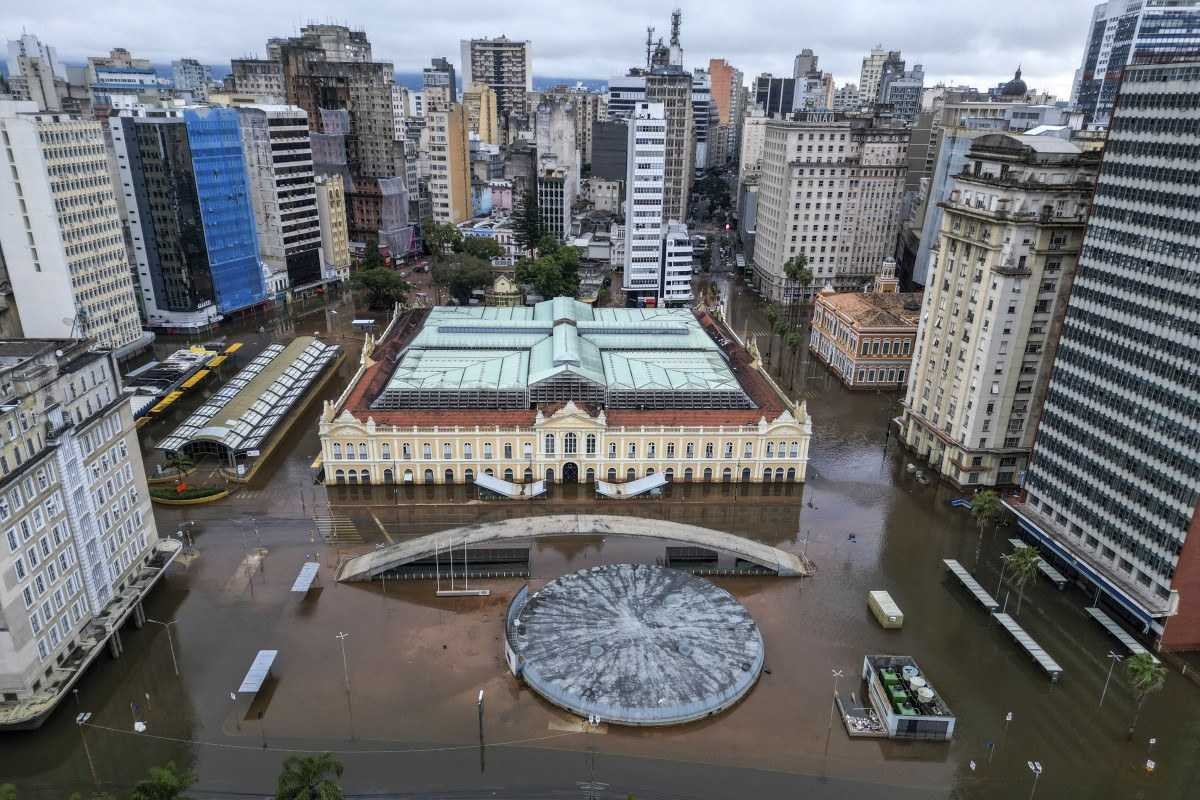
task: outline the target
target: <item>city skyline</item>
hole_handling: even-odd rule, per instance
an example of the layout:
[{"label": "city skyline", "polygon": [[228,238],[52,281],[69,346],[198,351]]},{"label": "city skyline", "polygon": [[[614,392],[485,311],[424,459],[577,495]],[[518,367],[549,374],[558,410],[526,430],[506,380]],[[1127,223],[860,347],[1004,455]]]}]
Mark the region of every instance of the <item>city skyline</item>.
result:
[{"label": "city skyline", "polygon": [[[226,65],[230,59],[264,54],[266,38],[287,35],[312,21],[337,22],[368,31],[377,59],[392,62],[399,73],[418,72],[432,54],[455,58],[461,38],[500,35],[531,40],[536,75],[604,80],[644,60],[645,26],[655,25],[655,38],[669,38],[669,16],[675,2],[636,3],[620,0],[606,8],[606,26],[589,26],[587,43],[562,34],[584,18],[574,5],[535,1],[504,9],[453,2],[425,10],[425,16],[398,25],[382,10],[357,0],[342,4],[339,19],[329,18],[326,7],[313,3],[282,8],[269,3],[235,6],[222,0],[195,13],[189,8],[136,8],[122,2],[97,8],[79,0],[53,0],[12,16],[0,34],[9,39],[28,31],[56,48],[65,62],[78,63],[121,46],[160,65],[185,56],[209,64]],[[903,51],[907,61],[924,64],[928,83],[966,83],[984,89],[1009,74],[1020,64],[1029,85],[1068,99],[1094,2],[1078,0],[1047,6],[1023,0],[1009,6],[1012,13],[984,21],[973,7],[950,3],[899,2],[881,6],[868,0],[818,1],[801,17],[786,5],[772,0],[756,0],[735,17],[726,17],[719,8],[682,6],[685,67],[705,67],[710,57],[726,58],[749,77],[762,72],[789,75],[796,52],[810,47],[839,84],[857,81],[862,57],[876,44]],[[797,35],[786,25],[761,25],[764,19],[786,20],[821,19],[822,24]]]}]

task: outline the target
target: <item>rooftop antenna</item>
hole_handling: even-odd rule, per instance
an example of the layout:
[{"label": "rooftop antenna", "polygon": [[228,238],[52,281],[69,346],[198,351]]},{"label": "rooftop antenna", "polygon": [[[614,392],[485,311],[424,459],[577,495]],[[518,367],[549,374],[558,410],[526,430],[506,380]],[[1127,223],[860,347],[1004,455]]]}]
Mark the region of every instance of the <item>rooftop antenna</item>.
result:
[{"label": "rooftop antenna", "polygon": [[652,26],[647,26],[646,53],[646,67],[649,69],[652,65],[652,56],[654,44],[653,39],[653,35],[655,28]]},{"label": "rooftop antenna", "polygon": [[670,44],[673,46],[680,46],[680,33],[681,17],[682,13],[681,9],[677,8],[671,13],[671,35]]}]

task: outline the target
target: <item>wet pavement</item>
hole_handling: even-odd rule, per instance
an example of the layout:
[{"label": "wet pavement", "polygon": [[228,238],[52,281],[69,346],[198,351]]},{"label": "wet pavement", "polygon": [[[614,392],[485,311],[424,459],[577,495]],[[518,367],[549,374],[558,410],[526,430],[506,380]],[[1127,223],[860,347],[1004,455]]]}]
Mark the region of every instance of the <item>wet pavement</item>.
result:
[{"label": "wet pavement", "polygon": [[[1115,675],[1103,708],[1097,708],[1114,642],[1081,612],[1087,598],[1073,588],[1059,593],[1044,579],[1028,585],[1018,620],[1066,670],[1054,685],[961,588],[945,578],[941,558],[958,558],[992,592],[1011,530],[980,535],[965,511],[949,508],[950,487],[919,485],[905,470],[906,456],[886,434],[896,395],[847,393],[817,362],[761,337],[777,373],[808,401],[815,428],[808,483],[802,486],[678,486],[665,499],[596,503],[582,487],[555,487],[550,500],[534,505],[479,502],[463,487],[325,487],[314,485],[309,466],[317,451],[315,402],[297,421],[274,458],[247,487],[218,505],[156,511],[164,536],[189,519],[197,555],[168,576],[147,602],[148,617],[169,622],[181,675],[175,677],[166,630],[158,625],[123,631],[127,654],[118,661],[102,659],[79,684],[79,691],[37,732],[0,735],[0,780],[16,781],[24,798],[59,798],[92,788],[87,751],[104,790],[125,790],[150,767],[170,760],[198,771],[197,798],[268,796],[283,757],[299,751],[333,750],[346,765],[345,785],[351,794],[371,797],[722,798],[726,797],[1025,798],[1033,786],[1027,760],[1043,764],[1037,797],[1191,798],[1200,784],[1200,688],[1175,672],[1147,703],[1132,741],[1126,737],[1134,699]],[[756,618],[766,646],[766,670],[751,693],[730,711],[705,722],[654,731],[607,726],[593,733],[512,680],[502,661],[503,615],[519,580],[488,580],[489,598],[437,598],[428,581],[336,585],[331,574],[340,556],[469,521],[573,510],[629,514],[703,525],[808,555],[818,570],[812,579],[716,577]],[[957,737],[949,744],[851,740],[830,716],[831,669],[843,670],[839,692],[861,698],[860,667],[867,652],[914,656],[958,717]],[[652,541],[571,537],[534,543],[531,560],[534,585],[592,564],[662,560],[665,547]],[[364,313],[344,299],[314,304],[296,323],[276,316],[250,321],[228,338],[246,342],[239,365],[275,337],[331,330],[352,353],[324,397],[333,398],[358,361],[349,320]],[[281,651],[272,678],[252,704],[228,699],[261,648]],[[728,296],[734,330],[766,333],[766,321],[751,293],[718,277],[717,288]],[[901,631],[881,630],[865,605],[869,589],[888,589],[906,615]],[[304,599],[288,591],[303,561],[315,556],[322,564],[320,585]],[[142,433],[144,442],[158,440],[203,397],[197,396]],[[475,703],[484,690],[483,749]],[[95,715],[83,729],[73,723],[79,710]],[[1156,771],[1144,772],[1151,737]],[[146,733],[133,733],[134,717],[146,722]]]}]

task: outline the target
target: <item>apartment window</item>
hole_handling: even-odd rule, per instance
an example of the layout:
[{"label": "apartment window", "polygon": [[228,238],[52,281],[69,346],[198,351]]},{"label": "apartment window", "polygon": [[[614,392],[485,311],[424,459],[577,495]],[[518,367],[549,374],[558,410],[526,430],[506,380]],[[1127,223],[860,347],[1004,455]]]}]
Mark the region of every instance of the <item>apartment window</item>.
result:
[{"label": "apartment window", "polygon": [[637,457],[637,444],[634,442],[629,442],[627,446],[627,457],[632,459]]},{"label": "apartment window", "polygon": [[695,457],[695,446],[693,442],[688,442],[685,447],[685,454],[686,458],[691,459]]},{"label": "apartment window", "polygon": [[597,449],[597,437],[593,434],[587,434],[585,438],[585,451],[586,455],[592,456],[596,455]]},{"label": "apartment window", "polygon": [[705,444],[704,453],[705,451],[705,458],[710,459],[714,458],[714,446],[711,442]]},{"label": "apartment window", "polygon": [[513,447],[511,443],[504,443],[503,448],[503,457],[506,459],[513,459]]},{"label": "apartment window", "polygon": [[666,446],[666,458],[670,459],[675,457],[675,443],[669,441]]},{"label": "apartment window", "polygon": [[617,458],[617,442],[610,442],[608,449],[608,456],[611,460]]},{"label": "apartment window", "polygon": [[493,458],[493,447],[492,443],[488,442],[483,444],[483,457],[485,460],[489,460]]},{"label": "apartment window", "polygon": [[546,434],[544,437],[544,454],[551,455],[555,453],[555,438],[553,434]]}]

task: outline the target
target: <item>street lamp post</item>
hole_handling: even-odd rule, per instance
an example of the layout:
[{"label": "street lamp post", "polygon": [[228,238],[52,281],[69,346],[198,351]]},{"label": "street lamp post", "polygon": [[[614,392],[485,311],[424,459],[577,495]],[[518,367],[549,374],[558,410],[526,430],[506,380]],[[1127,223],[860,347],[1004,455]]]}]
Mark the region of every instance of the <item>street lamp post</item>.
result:
[{"label": "street lamp post", "polygon": [[1110,664],[1100,699],[1098,707],[1102,707],[1113,671],[1115,666],[1124,659],[1123,657],[1115,652],[1111,651],[1106,655],[1110,660]]},{"label": "street lamp post", "polygon": [[89,711],[77,715],[76,722],[89,766],[93,781],[95,785],[99,785],[98,777],[86,738],[83,732],[83,728],[88,722],[92,715]]},{"label": "street lamp post", "polygon": [[1034,779],[1030,794],[1029,796],[1030,800],[1034,799],[1039,778],[1043,771],[1042,765],[1037,761],[1027,761],[1027,765],[1029,769],[1034,775]]},{"label": "street lamp post", "polygon": [[348,672],[348,665],[345,647],[345,639],[351,635],[344,632],[340,632],[336,636],[340,643],[344,669],[345,686],[348,694],[350,693],[350,684]]},{"label": "street lamp post", "polygon": [[170,626],[176,624],[177,620],[166,622],[156,620],[147,617],[145,621],[163,626],[167,634],[169,647],[175,674],[178,677],[180,673],[173,644],[173,638],[171,633]]},{"label": "street lamp post", "polygon": [[843,671],[834,669],[835,670],[831,670],[833,681],[833,693],[831,702],[828,728],[831,732],[832,725],[834,708],[835,708],[838,695],[838,679],[844,675]]}]

